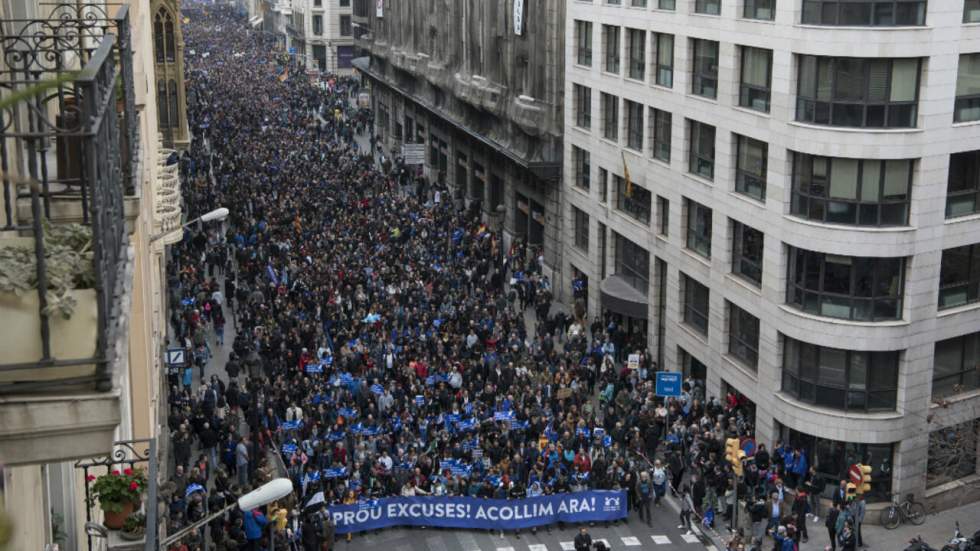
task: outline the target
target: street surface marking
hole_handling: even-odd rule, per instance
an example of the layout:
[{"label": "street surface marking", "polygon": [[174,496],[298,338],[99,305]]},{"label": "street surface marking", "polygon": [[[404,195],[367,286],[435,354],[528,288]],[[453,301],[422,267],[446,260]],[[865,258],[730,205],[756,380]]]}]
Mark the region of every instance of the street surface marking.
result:
[{"label": "street surface marking", "polygon": [[691,534],[682,534],[681,536],[683,540],[687,543],[697,543],[699,542],[699,538],[695,535]]},{"label": "street surface marking", "polygon": [[575,547],[574,542],[570,541],[568,542],[560,542],[561,547],[563,551],[574,551]]},{"label": "street surface marking", "polygon": [[457,537],[461,544],[461,549],[464,551],[481,551],[479,546],[475,538],[471,533],[467,532],[461,532],[457,533]]},{"label": "street surface marking", "polygon": [[514,551],[514,548],[512,547],[500,547],[496,548],[496,551]]},{"label": "street surface marking", "polygon": [[670,544],[671,540],[667,536],[663,535],[653,535],[652,538],[655,544],[660,545],[666,544]]},{"label": "street surface marking", "polygon": [[628,536],[630,537],[621,537],[622,542],[626,546],[640,546],[641,544],[640,540],[636,537]]},{"label": "street surface marking", "polygon": [[547,551],[547,546],[543,544],[529,544],[529,551]]}]

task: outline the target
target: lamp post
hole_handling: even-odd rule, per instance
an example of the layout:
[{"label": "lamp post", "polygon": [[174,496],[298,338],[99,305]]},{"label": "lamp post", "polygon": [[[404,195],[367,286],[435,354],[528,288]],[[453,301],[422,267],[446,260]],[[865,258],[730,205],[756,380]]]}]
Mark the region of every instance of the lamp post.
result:
[{"label": "lamp post", "polygon": [[241,511],[246,512],[281,499],[293,492],[292,482],[287,478],[277,478],[242,496],[235,502],[228,505],[217,512],[177,532],[161,541],[159,548],[164,550],[169,545],[179,540],[195,530],[203,526],[234,508],[238,507]]},{"label": "lamp post", "polygon": [[[229,209],[222,207],[204,214],[199,217],[189,221],[181,226],[181,230],[199,222],[223,221],[229,214]],[[165,232],[151,237],[149,242],[153,243],[171,234],[175,231]]]}]

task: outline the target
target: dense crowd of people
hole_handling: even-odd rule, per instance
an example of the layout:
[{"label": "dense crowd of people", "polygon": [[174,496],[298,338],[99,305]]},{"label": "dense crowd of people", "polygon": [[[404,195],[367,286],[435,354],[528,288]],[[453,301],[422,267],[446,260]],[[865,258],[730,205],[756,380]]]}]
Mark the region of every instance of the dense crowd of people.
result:
[{"label": "dense crowd of people", "polygon": [[[215,549],[326,549],[333,543],[328,506],[395,495],[465,496],[512,499],[592,488],[626,490],[629,510],[646,523],[668,492],[680,498],[682,527],[734,514],[736,492],[747,499],[753,533],[734,538],[730,549],[757,549],[769,529],[782,551],[806,538],[806,514],[816,515],[818,480],[801,451],[780,445],[770,453],[760,444],[738,487],[723,452],[725,438],[753,436],[751,407],[735,392],[721,400],[705,396],[703,382],[688,378],[678,399],[664,400],[654,394],[655,364],[645,350],[634,348],[611,317],[577,318],[552,305],[553,292],[538,251],[516,239],[509,246],[480,220],[480,208],[451,200],[449,189],[403,171],[397,160],[382,163],[358,145],[358,136],[371,127],[371,113],[356,106],[357,79],[326,75],[309,78],[295,59],[275,49],[268,35],[246,31],[246,22],[227,7],[187,8],[188,98],[193,144],[180,158],[185,210],[190,219],[221,206],[231,210],[226,224],[191,228],[171,252],[168,279],[172,338],[189,351],[190,364],[171,373],[169,400],[173,474],[166,488],[168,533],[190,525],[273,476],[287,476],[294,482],[294,495],[259,512],[232,512],[189,534],[177,548],[202,548],[205,537]],[[638,368],[628,368],[625,354],[639,353]],[[784,490],[784,481],[797,490],[795,501]]]}]

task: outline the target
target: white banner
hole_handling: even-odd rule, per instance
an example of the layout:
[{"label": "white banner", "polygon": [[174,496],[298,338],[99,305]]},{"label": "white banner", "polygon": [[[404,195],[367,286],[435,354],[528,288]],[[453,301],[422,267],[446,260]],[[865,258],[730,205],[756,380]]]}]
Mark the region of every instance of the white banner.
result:
[{"label": "white banner", "polygon": [[524,0],[514,0],[513,7],[514,30],[516,35],[522,35],[524,22],[524,8],[525,4]]},{"label": "white banner", "polygon": [[384,5],[384,0],[377,0],[376,5],[376,16],[380,18],[383,17]]}]

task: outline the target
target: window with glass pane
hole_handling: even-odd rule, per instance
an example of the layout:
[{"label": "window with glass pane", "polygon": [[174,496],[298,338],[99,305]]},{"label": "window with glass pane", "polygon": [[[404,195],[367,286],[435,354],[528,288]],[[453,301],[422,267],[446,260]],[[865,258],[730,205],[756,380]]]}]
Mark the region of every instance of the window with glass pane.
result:
[{"label": "window with glass pane", "polygon": [[940,279],[939,308],[944,309],[974,303],[980,300],[980,244],[974,244],[944,250],[942,255]]},{"label": "window with glass pane", "polygon": [[710,125],[689,119],[688,122],[690,141],[689,172],[713,181],[715,153],[715,127]]},{"label": "window with glass pane", "polygon": [[835,409],[854,411],[893,411],[896,406],[899,355],[897,351],[877,352],[851,351],[814,345],[784,336],[784,351],[782,381],[782,391],[801,401]]},{"label": "window with glass pane", "polygon": [[577,52],[577,64],[585,66],[592,66],[592,22],[576,20],[575,25]]},{"label": "window with glass pane", "polygon": [[954,115],[954,122],[963,122],[980,120],[980,53],[973,54],[961,54],[959,58]]},{"label": "window with glass pane", "polygon": [[590,172],[591,168],[590,157],[590,152],[573,145],[572,147],[573,161],[575,169],[575,185],[580,188],[588,191],[590,187]]},{"label": "window with glass pane", "polygon": [[635,289],[646,295],[649,287],[649,252],[616,232],[615,237],[615,266],[616,274],[620,276]]},{"label": "window with glass pane", "polygon": [[632,0],[631,5],[631,6],[636,7],[647,7],[647,0]]},{"label": "window with glass pane", "polygon": [[695,13],[713,15],[719,15],[721,8],[721,0],[695,0]]},{"label": "window with glass pane", "polygon": [[658,218],[657,225],[657,230],[658,234],[665,237],[669,235],[669,200],[661,196],[657,196],[657,214]]},{"label": "window with glass pane", "polygon": [[728,301],[729,315],[729,344],[728,351],[730,355],[738,359],[746,366],[755,371],[758,363],[759,333],[759,319],[732,303]]},{"label": "window with glass pane", "polygon": [[628,78],[639,80],[644,80],[645,76],[646,58],[646,38],[647,34],[645,30],[633,29],[627,29],[628,67]]},{"label": "window with glass pane", "polygon": [[756,286],[761,287],[763,268],[764,246],[764,236],[762,232],[733,220],[732,222],[733,238],[732,272]]},{"label": "window with glass pane", "polygon": [[620,70],[620,26],[603,25],[604,59],[604,71],[618,74]]},{"label": "window with glass pane", "polygon": [[709,292],[708,288],[682,272],[681,275],[684,291],[683,304],[684,309],[683,316],[683,321],[698,332],[705,336],[708,336],[709,304]]},{"label": "window with glass pane", "polygon": [[765,142],[739,135],[735,135],[737,149],[735,191],[761,201],[765,201],[768,147]]},{"label": "window with glass pane", "polygon": [[936,342],[934,350],[932,394],[933,398],[940,398],[971,391],[980,387],[980,333],[972,333],[963,336]]},{"label": "window with glass pane", "polygon": [[694,58],[694,64],[692,74],[692,94],[714,99],[717,95],[719,42],[700,39],[692,39]]},{"label": "window with glass pane", "polygon": [[776,4],[776,0],[745,0],[743,17],[747,19],[765,20],[770,21],[774,19]]},{"label": "window with glass pane", "polygon": [[804,24],[834,26],[920,26],[925,24],[927,0],[803,0],[803,9],[802,20]]},{"label": "window with glass pane", "polygon": [[643,152],[644,124],[644,105],[628,100],[624,100],[626,112],[627,134],[627,148],[640,152]]},{"label": "window with glass pane", "polygon": [[670,163],[671,136],[672,115],[668,112],[650,107],[650,119],[652,140],[652,154],[654,158],[666,162]]},{"label": "window with glass pane", "polygon": [[[930,432],[926,479],[926,488],[932,488],[961,479],[973,476],[976,472],[978,452],[978,443],[980,443],[980,420],[974,419],[969,421]],[[965,485],[972,484],[968,481],[964,481]]]},{"label": "window with glass pane", "polygon": [[963,20],[964,23],[975,23],[980,22],[980,0],[965,0]]},{"label": "window with glass pane", "polygon": [[581,128],[587,129],[591,128],[591,122],[592,118],[591,113],[591,102],[592,98],[591,93],[591,88],[577,84],[573,84],[573,93],[575,105],[576,125]]},{"label": "window with glass pane", "polygon": [[608,194],[608,171],[605,169],[600,167],[598,170],[599,198],[601,203],[606,203]]},{"label": "window with glass pane", "polygon": [[769,112],[770,108],[772,54],[771,50],[747,47],[741,47],[741,76],[739,100],[740,106],[763,112]]},{"label": "window with glass pane", "polygon": [[904,290],[905,258],[879,258],[842,256],[790,248],[788,271],[787,303],[805,312],[821,316],[858,321],[884,321],[901,319]]},{"label": "window with glass pane", "polygon": [[672,87],[673,79],[674,51],[674,34],[654,33],[655,59],[655,81],[657,85],[668,87]]},{"label": "window with glass pane", "polygon": [[887,59],[840,58],[800,55],[799,60],[799,75],[796,117],[798,121],[830,126],[884,128],[911,128],[916,126],[920,65],[920,58]]},{"label": "window with glass pane", "polygon": [[658,0],[658,9],[673,10],[676,8],[676,0]]},{"label": "window with glass pane", "polygon": [[955,153],[950,156],[947,190],[946,217],[951,218],[974,214],[980,211],[980,150]]},{"label": "window with glass pane", "polygon": [[684,200],[687,232],[686,243],[687,248],[709,259],[711,254],[712,220],[712,210],[692,200],[686,199]]},{"label": "window with glass pane", "polygon": [[603,137],[610,140],[618,141],[619,116],[618,112],[619,102],[619,98],[609,94],[601,93],[603,116]]},{"label": "window with glass pane", "polygon": [[651,215],[651,192],[635,184],[631,184],[628,189],[624,178],[614,174],[613,177],[616,189],[616,208],[621,211],[627,214],[636,220],[644,224],[649,224]]},{"label": "window with glass pane", "polygon": [[833,158],[794,153],[793,182],[791,212],[797,216],[826,223],[863,226],[903,226],[908,224],[908,218],[914,162],[910,160],[882,160]]},{"label": "window with glass pane", "polygon": [[574,238],[575,246],[585,252],[588,252],[589,246],[589,216],[583,211],[573,206],[572,210],[574,225]]}]

